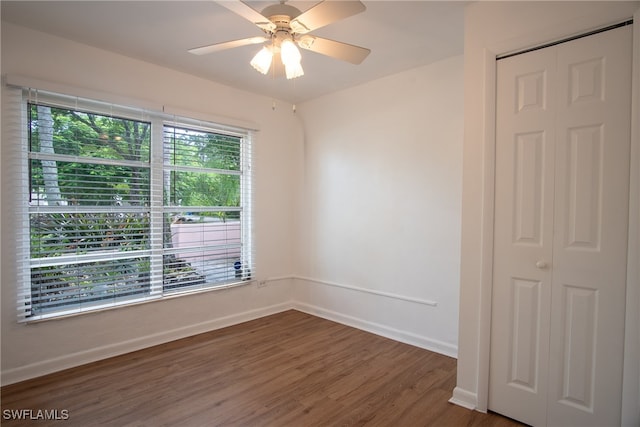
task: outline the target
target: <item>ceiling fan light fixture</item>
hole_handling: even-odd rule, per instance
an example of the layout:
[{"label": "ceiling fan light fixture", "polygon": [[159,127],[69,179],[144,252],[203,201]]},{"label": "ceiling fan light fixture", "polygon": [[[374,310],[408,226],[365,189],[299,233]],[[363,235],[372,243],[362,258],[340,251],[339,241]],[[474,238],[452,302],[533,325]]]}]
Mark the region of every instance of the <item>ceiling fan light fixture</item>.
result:
[{"label": "ceiling fan light fixture", "polygon": [[299,50],[291,39],[286,39],[281,42],[280,50],[281,48],[281,55],[282,61],[284,65],[298,63],[301,61],[301,55]]},{"label": "ceiling fan light fixture", "polygon": [[303,76],[304,72],[300,62],[296,62],[285,64],[285,71],[286,77],[287,79],[291,79]]},{"label": "ceiling fan light fixture", "polygon": [[273,52],[269,48],[265,46],[256,54],[250,62],[250,65],[255,69],[261,73],[266,75],[271,65],[273,56]]},{"label": "ceiling fan light fixture", "polygon": [[301,55],[299,50],[295,44],[291,39],[286,39],[281,42],[280,48],[281,52],[281,58],[285,69],[286,79],[292,79],[305,75],[301,65]]}]

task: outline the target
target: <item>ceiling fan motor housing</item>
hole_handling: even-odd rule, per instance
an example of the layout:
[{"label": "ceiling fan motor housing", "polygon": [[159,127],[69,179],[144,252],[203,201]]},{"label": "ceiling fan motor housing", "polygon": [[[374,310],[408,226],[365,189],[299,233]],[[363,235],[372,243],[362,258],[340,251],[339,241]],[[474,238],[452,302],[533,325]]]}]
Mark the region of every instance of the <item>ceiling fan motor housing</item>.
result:
[{"label": "ceiling fan motor housing", "polygon": [[271,31],[266,31],[271,37],[276,47],[278,47],[283,40],[288,39],[292,39],[294,35],[291,28],[290,22],[302,13],[295,7],[282,3],[266,7],[261,14],[268,18],[277,27]]},{"label": "ceiling fan motor housing", "polygon": [[290,21],[300,15],[301,11],[294,7],[283,3],[271,5],[262,10],[262,15],[269,18],[273,22],[277,25],[279,24],[278,19],[286,20],[286,25],[288,26]]}]

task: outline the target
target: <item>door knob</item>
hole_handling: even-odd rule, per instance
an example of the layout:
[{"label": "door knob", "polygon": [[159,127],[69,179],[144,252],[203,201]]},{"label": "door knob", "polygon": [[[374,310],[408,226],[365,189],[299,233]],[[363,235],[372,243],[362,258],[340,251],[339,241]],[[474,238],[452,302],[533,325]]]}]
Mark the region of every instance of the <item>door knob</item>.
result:
[{"label": "door knob", "polygon": [[547,262],[540,260],[536,262],[536,268],[541,269],[546,269],[548,266]]}]

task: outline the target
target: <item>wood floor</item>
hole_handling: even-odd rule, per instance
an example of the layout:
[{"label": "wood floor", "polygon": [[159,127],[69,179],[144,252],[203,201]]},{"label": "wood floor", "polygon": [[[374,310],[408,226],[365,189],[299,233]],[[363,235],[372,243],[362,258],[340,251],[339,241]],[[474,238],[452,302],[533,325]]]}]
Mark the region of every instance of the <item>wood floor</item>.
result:
[{"label": "wood floor", "polygon": [[[495,414],[484,414],[447,403],[455,385],[456,363],[454,359],[296,311],[287,312],[101,361],[1,388],[2,425],[120,426],[395,426],[514,426],[518,423]],[[7,420],[10,409],[32,409],[22,414],[33,418],[51,416],[69,419],[54,421],[26,421]]]}]

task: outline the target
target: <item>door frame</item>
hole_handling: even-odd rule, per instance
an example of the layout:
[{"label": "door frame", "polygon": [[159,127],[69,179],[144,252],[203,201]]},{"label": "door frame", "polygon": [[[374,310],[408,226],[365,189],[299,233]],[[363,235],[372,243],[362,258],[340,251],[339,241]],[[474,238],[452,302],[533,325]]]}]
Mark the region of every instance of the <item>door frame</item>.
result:
[{"label": "door frame", "polygon": [[[640,8],[633,15],[632,106],[632,111],[629,218],[627,267],[627,283],[623,380],[622,425],[631,424],[640,416],[637,412],[640,400],[640,321],[640,240]],[[509,52],[498,52],[486,47],[483,52],[484,62],[483,77],[484,81],[483,90],[484,106],[482,144],[482,160],[484,165],[482,191],[481,267],[479,308],[477,375],[477,391],[475,409],[484,412],[488,410],[489,376],[493,274],[493,260],[495,157],[496,81],[496,57]]]}]

